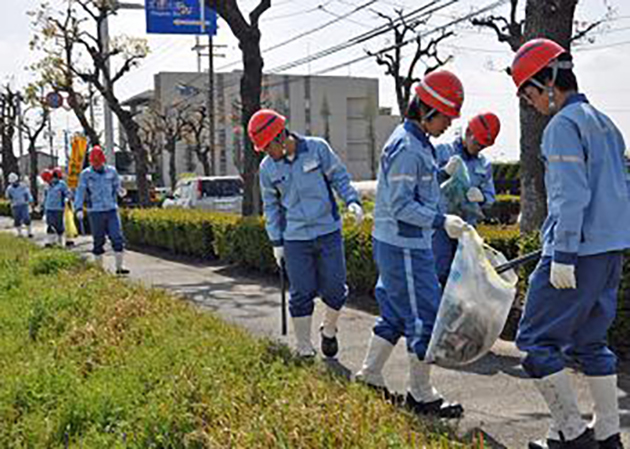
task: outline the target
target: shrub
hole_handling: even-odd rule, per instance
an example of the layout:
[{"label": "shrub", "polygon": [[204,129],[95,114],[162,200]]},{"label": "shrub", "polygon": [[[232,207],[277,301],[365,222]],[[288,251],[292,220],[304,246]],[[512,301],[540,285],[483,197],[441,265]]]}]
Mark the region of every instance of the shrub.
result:
[{"label": "shrub", "polygon": [[5,200],[0,200],[0,216],[12,216],[10,202]]},{"label": "shrub", "polygon": [[496,202],[492,205],[490,209],[484,212],[485,216],[484,222],[486,223],[506,225],[516,223],[520,210],[520,197],[515,195],[500,194],[496,196]]}]

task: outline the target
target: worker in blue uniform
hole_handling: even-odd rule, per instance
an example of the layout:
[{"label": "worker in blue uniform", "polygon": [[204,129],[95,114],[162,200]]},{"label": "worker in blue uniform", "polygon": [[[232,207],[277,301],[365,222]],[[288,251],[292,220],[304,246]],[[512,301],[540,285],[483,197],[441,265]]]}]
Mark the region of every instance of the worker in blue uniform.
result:
[{"label": "worker in blue uniform", "polygon": [[32,226],[29,208],[33,202],[33,198],[28,187],[24,183],[20,183],[18,175],[14,173],[10,173],[7,179],[9,183],[5,193],[6,198],[10,201],[12,213],[14,220],[14,224],[18,236],[22,237],[22,225],[27,226],[27,234],[29,238],[33,238]]},{"label": "worker in blue uniform", "polygon": [[[436,145],[437,162],[439,168],[438,179],[441,183],[454,174],[461,164],[464,164],[471,184],[466,192],[465,201],[479,206],[478,210],[488,210],[495,201],[495,191],[491,163],[481,152],[493,145],[500,131],[500,120],[493,112],[479,113],[469,121],[464,135],[449,143]],[[449,237],[444,229],[437,229],[433,237],[433,246],[438,277],[442,286],[446,284],[457,247],[457,240]],[[477,224],[479,216],[471,212],[472,207],[455,213],[472,226]],[[442,203],[445,210],[449,209],[447,205],[448,199],[442,195]]]},{"label": "worker in blue uniform", "polygon": [[357,379],[389,395],[382,373],[383,368],[399,338],[405,337],[409,364],[409,381],[404,402],[409,409],[418,414],[449,418],[460,417],[464,410],[460,404],[446,402],[430,381],[430,366],[424,360],[435,321],[441,296],[441,291],[436,273],[432,247],[432,235],[435,229],[445,229],[451,238],[459,238],[468,226],[459,216],[441,214],[439,206],[440,194],[437,176],[436,151],[428,138],[440,136],[459,115],[464,96],[462,83],[455,75],[447,71],[435,71],[426,76],[415,88],[415,94],[409,105],[404,123],[396,128],[384,146],[380,159],[374,215],[373,246],[374,257],[379,273],[375,294],[380,310],[362,367],[356,375]]},{"label": "worker in blue uniform", "polygon": [[48,186],[46,187],[43,206],[47,227],[47,233],[50,238],[48,242],[46,242],[46,246],[51,246],[56,243],[63,247],[66,245],[65,238],[64,213],[66,202],[71,199],[71,192],[67,185],[63,179],[63,171],[58,166],[52,170],[52,177]]},{"label": "worker in blue uniform", "polygon": [[285,117],[273,110],[263,109],[253,115],[248,125],[248,133],[256,151],[267,153],[260,165],[260,183],[267,232],[273,246],[274,256],[281,269],[284,260],[290,284],[289,310],[292,320],[299,356],[309,358],[316,354],[311,339],[312,317],[315,297],[320,295],[325,305],[324,317],[320,329],[322,354],[327,357],[334,357],[338,354],[337,325],[341,310],[347,300],[346,269],[341,227],[341,220],[334,193],[343,200],[351,214],[360,222],[364,216],[357,191],[352,187],[347,169],[325,140],[314,137],[304,137],[288,131]]},{"label": "worker in blue uniform", "polygon": [[130,272],[124,266],[124,242],[118,210],[117,197],[123,194],[118,173],[114,167],[106,164],[106,159],[103,151],[99,146],[95,146],[90,152],[89,158],[90,166],[81,172],[78,186],[75,196],[74,208],[79,221],[83,220],[83,208],[85,203],[87,209],[88,217],[93,238],[93,252],[97,265],[102,266],[103,262],[104,247],[107,235],[112,243],[115,259],[115,273],[124,276]]},{"label": "worker in blue uniform", "polygon": [[[579,93],[571,56],[563,47],[548,39],[534,39],[524,44],[516,53],[511,71],[520,98],[542,114],[551,118],[543,133],[541,150],[545,168],[545,182],[547,191],[548,215],[542,229],[543,257],[531,276],[524,309],[516,340],[517,345],[525,354],[522,367],[533,378],[550,411],[552,420],[546,441],[530,443],[530,448],[591,448],[622,449],[617,393],[616,356],[607,345],[607,332],[615,317],[618,291],[622,270],[622,252],[630,246],[630,200],[624,156],[625,146],[622,135],[611,119],[590,104],[585,95]],[[586,377],[594,404],[594,422],[589,426],[582,418],[566,367],[566,359],[577,361]]]}]

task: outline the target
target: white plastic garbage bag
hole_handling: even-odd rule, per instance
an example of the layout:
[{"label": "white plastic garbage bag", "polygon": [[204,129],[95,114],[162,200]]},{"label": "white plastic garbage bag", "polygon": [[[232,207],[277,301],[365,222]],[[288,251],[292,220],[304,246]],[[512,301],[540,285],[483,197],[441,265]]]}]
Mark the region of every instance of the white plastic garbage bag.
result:
[{"label": "white plastic garbage bag", "polygon": [[425,359],[427,362],[449,367],[466,365],[482,357],[491,347],[499,336],[506,322],[516,291],[517,277],[513,270],[498,275],[493,267],[507,262],[503,254],[485,245],[475,230],[471,227],[461,237],[448,280],[444,290],[434,328]]}]

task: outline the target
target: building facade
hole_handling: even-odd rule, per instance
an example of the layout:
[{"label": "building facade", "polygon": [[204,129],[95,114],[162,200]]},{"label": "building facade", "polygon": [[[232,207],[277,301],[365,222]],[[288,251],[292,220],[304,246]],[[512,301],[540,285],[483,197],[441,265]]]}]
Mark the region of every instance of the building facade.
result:
[{"label": "building facade", "polygon": [[[400,119],[379,107],[377,78],[287,75],[265,75],[263,79],[262,106],[275,109],[287,117],[289,129],[300,134],[325,137],[347,166],[354,180],[375,179],[380,151],[385,141]],[[214,98],[215,150],[209,157],[213,175],[235,175],[241,173],[246,139],[241,123],[239,87],[242,71],[214,74]],[[155,75],[154,99],[163,109],[188,104],[206,105],[208,100],[208,73],[163,72]],[[177,173],[192,172],[203,174],[202,166],[188,144],[183,140],[178,143],[175,159]],[[163,178],[169,186],[170,154],[164,153],[162,160]]]}]

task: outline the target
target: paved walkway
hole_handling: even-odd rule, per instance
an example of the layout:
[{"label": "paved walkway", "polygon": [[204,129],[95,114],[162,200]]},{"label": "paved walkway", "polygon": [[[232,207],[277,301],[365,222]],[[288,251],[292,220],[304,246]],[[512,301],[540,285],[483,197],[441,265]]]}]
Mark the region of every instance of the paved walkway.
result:
[{"label": "paved walkway", "polygon": [[[433,378],[438,389],[449,399],[460,401],[465,406],[465,417],[457,423],[458,431],[464,434],[481,429],[495,448],[525,448],[528,440],[545,435],[548,415],[531,380],[527,379],[520,366],[518,349],[511,343],[498,340],[490,354],[478,362],[459,370],[435,368]],[[250,330],[253,335],[270,337],[294,345],[292,338],[280,336],[280,293],[276,283],[271,279],[248,274],[217,263],[194,263],[170,260],[154,255],[128,251],[125,264],[131,269],[130,278],[149,286],[161,288],[183,295],[202,308],[211,310],[226,319]],[[347,308],[342,315],[339,336],[341,348],[337,368],[348,373],[357,371],[364,355],[375,317],[363,311]],[[406,354],[404,343],[399,342],[385,370],[386,380],[391,388],[401,391],[405,389],[406,369]],[[630,447],[630,376],[627,371],[620,375],[620,392],[625,446]],[[583,377],[575,374],[574,378],[582,408],[586,412],[590,399]],[[74,250],[90,258],[91,239],[80,237]],[[43,242],[43,224],[36,223],[36,242]],[[113,257],[110,252],[105,258],[106,268],[113,269]],[[0,229],[8,229],[11,221],[0,217]],[[319,323],[321,310],[318,306],[314,323]]]}]

